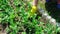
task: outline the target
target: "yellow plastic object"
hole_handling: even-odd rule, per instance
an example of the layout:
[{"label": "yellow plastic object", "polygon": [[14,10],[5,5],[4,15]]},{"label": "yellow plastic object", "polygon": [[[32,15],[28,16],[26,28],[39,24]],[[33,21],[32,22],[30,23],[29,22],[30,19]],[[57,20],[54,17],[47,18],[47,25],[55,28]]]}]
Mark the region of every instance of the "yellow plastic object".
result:
[{"label": "yellow plastic object", "polygon": [[32,6],[31,13],[30,11],[30,16],[34,15],[35,11],[36,13],[37,7],[36,6]]}]

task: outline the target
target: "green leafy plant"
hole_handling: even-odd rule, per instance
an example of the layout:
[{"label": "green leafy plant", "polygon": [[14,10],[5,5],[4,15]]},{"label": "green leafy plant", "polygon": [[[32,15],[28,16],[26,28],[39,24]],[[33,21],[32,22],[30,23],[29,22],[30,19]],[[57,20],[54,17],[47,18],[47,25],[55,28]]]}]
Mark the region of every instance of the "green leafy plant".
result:
[{"label": "green leafy plant", "polygon": [[[47,23],[45,26],[44,23],[40,21],[40,19],[41,17],[36,15],[38,15],[36,12],[32,17],[28,17],[28,14],[31,10],[31,6],[30,2],[29,2],[26,0],[27,1],[21,0],[14,0],[14,1],[15,2],[11,3],[12,5],[13,3],[14,9],[9,3],[11,2],[8,0],[0,0],[0,22],[3,26],[3,24],[7,24],[6,28],[7,34],[18,34],[20,31],[21,34],[46,34],[44,33],[49,34],[56,34],[56,29],[53,29],[53,26],[50,26],[52,25]],[[13,1],[13,0],[10,0],[12,1]],[[7,26],[8,26],[8,27],[7,28]],[[24,33],[22,33],[22,32],[23,32]]]}]

